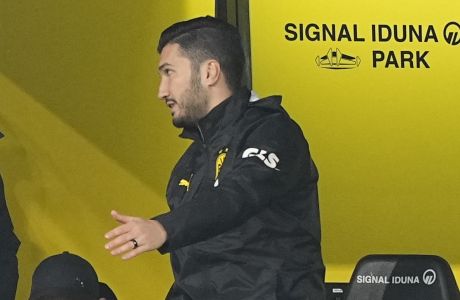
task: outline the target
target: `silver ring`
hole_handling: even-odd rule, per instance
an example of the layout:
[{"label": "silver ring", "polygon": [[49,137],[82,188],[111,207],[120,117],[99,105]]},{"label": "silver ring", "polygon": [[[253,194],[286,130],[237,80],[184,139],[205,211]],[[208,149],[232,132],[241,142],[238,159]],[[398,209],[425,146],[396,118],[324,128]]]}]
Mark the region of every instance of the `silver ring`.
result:
[{"label": "silver ring", "polygon": [[137,239],[131,239],[131,241],[133,244],[133,249],[135,249],[139,247],[139,245],[137,241],[135,240]]}]

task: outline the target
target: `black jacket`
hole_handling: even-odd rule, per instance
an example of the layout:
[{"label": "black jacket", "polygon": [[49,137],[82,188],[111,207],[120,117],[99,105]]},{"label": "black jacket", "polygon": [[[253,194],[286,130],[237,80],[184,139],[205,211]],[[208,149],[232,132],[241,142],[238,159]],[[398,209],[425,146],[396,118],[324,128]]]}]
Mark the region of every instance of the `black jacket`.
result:
[{"label": "black jacket", "polygon": [[167,189],[167,197],[171,212],[155,217],[165,228],[169,237],[166,244],[158,250],[163,253],[170,252],[175,282],[166,299],[225,300],[261,299],[266,300],[323,299],[324,268],[320,248],[320,228],[317,189],[318,172],[309,154],[308,145],[299,127],[281,107],[281,97],[275,96],[249,103],[249,91],[243,91],[231,97],[216,107],[194,128],[185,128],[181,137],[194,139],[192,143],[174,168]]}]

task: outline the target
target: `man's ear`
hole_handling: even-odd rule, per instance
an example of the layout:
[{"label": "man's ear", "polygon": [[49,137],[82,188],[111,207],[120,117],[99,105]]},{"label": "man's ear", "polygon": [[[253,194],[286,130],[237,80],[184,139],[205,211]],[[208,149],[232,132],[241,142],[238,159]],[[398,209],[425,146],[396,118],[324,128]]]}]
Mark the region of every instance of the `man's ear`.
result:
[{"label": "man's ear", "polygon": [[218,61],[211,59],[202,63],[201,68],[201,75],[202,83],[207,86],[213,86],[217,83],[222,79],[222,75],[220,65]]}]

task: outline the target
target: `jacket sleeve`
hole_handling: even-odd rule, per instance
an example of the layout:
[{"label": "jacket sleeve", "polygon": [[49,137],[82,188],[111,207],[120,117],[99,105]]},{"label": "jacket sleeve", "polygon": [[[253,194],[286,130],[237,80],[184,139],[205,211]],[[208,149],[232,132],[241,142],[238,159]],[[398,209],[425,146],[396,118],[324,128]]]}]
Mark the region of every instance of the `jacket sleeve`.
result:
[{"label": "jacket sleeve", "polygon": [[188,202],[167,213],[154,218],[164,226],[168,236],[168,240],[159,250],[162,254],[197,242],[203,241],[240,225],[253,216],[267,208],[273,201],[288,200],[288,197],[282,197],[287,193],[301,180],[310,180],[316,184],[317,178],[317,173],[311,170],[312,164],[307,144],[299,127],[285,115],[276,115],[257,123],[242,141],[235,154],[232,169],[219,177],[219,186],[203,186],[195,195],[193,201]]}]

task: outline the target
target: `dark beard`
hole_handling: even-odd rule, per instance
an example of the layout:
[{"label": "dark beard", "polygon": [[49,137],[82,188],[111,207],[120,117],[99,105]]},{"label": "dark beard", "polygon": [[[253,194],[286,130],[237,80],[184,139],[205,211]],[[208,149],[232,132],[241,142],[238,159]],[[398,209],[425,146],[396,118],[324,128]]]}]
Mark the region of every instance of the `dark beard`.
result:
[{"label": "dark beard", "polygon": [[198,121],[204,117],[207,113],[208,107],[208,99],[201,85],[201,81],[199,75],[191,77],[191,81],[190,88],[184,92],[184,96],[187,97],[183,102],[183,106],[182,108],[184,112],[183,116],[177,118],[173,118],[173,125],[178,128],[193,127],[197,125]]}]

